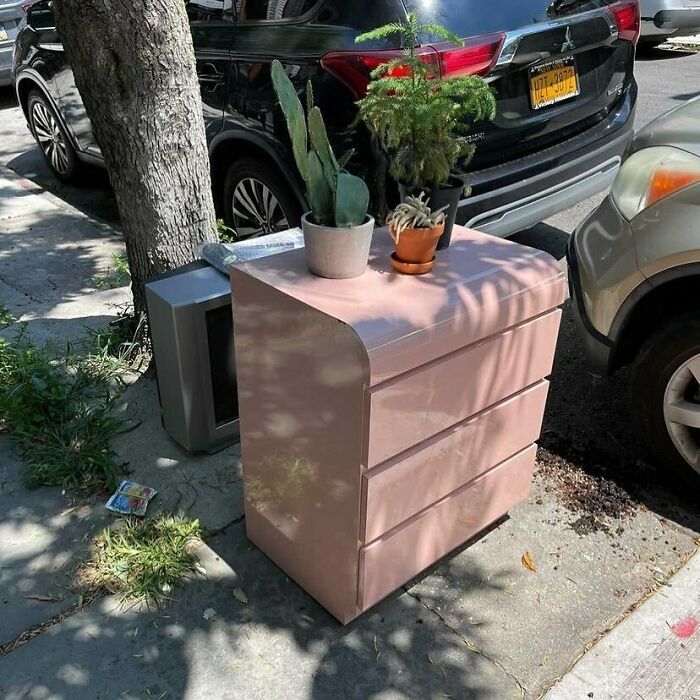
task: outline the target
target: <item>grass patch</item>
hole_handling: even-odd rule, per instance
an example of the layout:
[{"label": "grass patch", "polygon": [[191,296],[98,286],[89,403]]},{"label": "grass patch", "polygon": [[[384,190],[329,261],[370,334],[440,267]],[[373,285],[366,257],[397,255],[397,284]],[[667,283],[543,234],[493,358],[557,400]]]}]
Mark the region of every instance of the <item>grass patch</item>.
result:
[{"label": "grass patch", "polygon": [[[0,428],[8,433],[25,465],[24,479],[27,486],[55,485],[78,492],[114,488],[119,480],[121,468],[111,447],[111,439],[128,429],[127,424],[119,414],[118,398],[125,384],[121,379],[124,374],[135,369],[135,340],[123,341],[114,329],[92,335],[76,352],[70,343],[61,351],[50,345],[34,346],[23,328],[13,340],[0,339]],[[135,327],[142,329],[142,321]]]},{"label": "grass patch", "polygon": [[112,257],[112,266],[92,277],[91,281],[94,287],[98,289],[105,290],[120,288],[131,284],[131,277],[129,265],[126,255],[114,253]]},{"label": "grass patch", "polygon": [[78,577],[78,583],[94,590],[122,594],[123,598],[140,601],[158,605],[170,598],[170,591],[199,572],[195,550],[201,540],[202,532],[198,520],[192,520],[180,515],[159,514],[147,521],[128,517],[113,528],[107,528],[96,538],[91,559],[83,568]]},{"label": "grass patch", "polygon": [[12,313],[9,311],[2,300],[0,300],[0,329],[6,328],[15,322],[16,320]]}]

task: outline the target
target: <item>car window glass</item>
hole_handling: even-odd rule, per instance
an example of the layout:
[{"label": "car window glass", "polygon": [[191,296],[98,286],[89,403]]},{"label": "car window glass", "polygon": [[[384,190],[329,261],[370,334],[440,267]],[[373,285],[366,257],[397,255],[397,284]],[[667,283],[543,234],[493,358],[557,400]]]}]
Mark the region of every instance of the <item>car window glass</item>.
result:
[{"label": "car window glass", "polygon": [[236,0],[236,10],[239,21],[278,21],[298,18],[308,13],[318,4],[318,0]]},{"label": "car window glass", "polygon": [[27,21],[30,27],[38,31],[55,29],[55,20],[52,8],[52,4],[48,0],[44,0],[34,4],[27,10]]},{"label": "car window glass", "polygon": [[[362,32],[393,22],[399,21],[406,18],[406,10],[401,0],[367,0],[359,2],[348,2],[348,0],[323,0],[321,8],[315,19],[316,22],[327,25],[350,28]],[[395,40],[396,36],[390,39]]]},{"label": "car window glass", "polygon": [[185,5],[190,22],[199,21],[234,21],[234,4],[233,0],[191,0]]}]

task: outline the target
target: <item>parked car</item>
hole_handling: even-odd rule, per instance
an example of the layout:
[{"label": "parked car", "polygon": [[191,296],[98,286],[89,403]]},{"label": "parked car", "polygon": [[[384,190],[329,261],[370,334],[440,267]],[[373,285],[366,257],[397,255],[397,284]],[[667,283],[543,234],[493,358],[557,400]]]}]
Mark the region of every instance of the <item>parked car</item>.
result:
[{"label": "parked car", "polygon": [[632,362],[631,406],[652,450],[666,464],[678,466],[693,477],[700,477],[700,226],[700,97],[655,120],[638,133],[632,147],[634,151],[618,173],[609,196],[574,233],[568,249],[571,294],[574,312],[588,355],[599,368],[610,373]]},{"label": "parked car", "polygon": [[20,22],[24,15],[24,11],[23,6],[27,0],[0,0],[0,87],[12,84],[12,53]]},{"label": "parked car", "polygon": [[639,0],[642,23],[641,28],[641,41],[650,44],[659,44],[674,36],[684,36],[700,34],[700,0]]},{"label": "parked car", "polygon": [[[428,15],[467,40],[463,48],[441,42],[421,48],[444,77],[474,72],[489,79],[498,97],[498,114],[493,123],[477,124],[470,136],[479,147],[471,168],[472,195],[461,202],[459,221],[504,236],[531,225],[610,185],[630,142],[637,90],[632,71],[639,28],[637,1],[583,0],[506,0],[439,0],[426,5]],[[308,79],[313,83],[316,100],[326,118],[332,146],[338,154],[353,146],[356,152],[348,168],[367,177],[376,173],[376,159],[367,133],[354,124],[356,100],[365,92],[371,70],[400,49],[396,41],[358,47],[353,41],[360,32],[407,17],[401,0],[191,0],[187,5],[196,57],[211,161],[215,201],[227,224],[245,235],[257,235],[294,225],[308,208],[290,152],[286,128],[273,91],[269,66],[279,57],[300,93]],[[18,35],[15,64],[17,94],[31,129],[55,174],[66,181],[75,178],[83,162],[100,163],[100,153],[53,23],[49,0],[40,0],[29,9],[27,22]]]}]

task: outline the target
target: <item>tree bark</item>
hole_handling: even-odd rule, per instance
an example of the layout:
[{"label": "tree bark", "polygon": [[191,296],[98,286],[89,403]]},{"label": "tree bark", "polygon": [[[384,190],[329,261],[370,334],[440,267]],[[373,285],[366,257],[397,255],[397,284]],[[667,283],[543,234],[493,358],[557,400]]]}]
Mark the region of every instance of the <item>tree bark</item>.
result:
[{"label": "tree bark", "polygon": [[54,7],[58,29],[79,91],[104,158],[119,209],[131,272],[135,312],[145,311],[144,284],[150,277],[194,260],[199,244],[217,240],[208,155],[192,39],[183,0],[55,0]]}]

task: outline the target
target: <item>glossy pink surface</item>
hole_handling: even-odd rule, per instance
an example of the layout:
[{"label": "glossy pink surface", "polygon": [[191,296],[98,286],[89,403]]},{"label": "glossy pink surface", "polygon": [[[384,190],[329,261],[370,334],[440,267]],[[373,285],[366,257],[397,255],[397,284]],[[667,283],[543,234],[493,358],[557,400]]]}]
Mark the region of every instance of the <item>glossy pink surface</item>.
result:
[{"label": "glossy pink surface", "polygon": [[405,524],[360,550],[360,581],[358,602],[361,609],[367,609],[408,581],[447,553],[472,537],[507,512],[510,508],[526,498],[530,488],[537,447],[532,445],[430,507]]},{"label": "glossy pink surface", "polygon": [[530,483],[534,450],[528,448],[539,434],[546,393],[544,378],[550,371],[566,282],[557,262],[544,253],[457,226],[450,249],[440,252],[434,272],[424,277],[404,277],[392,271],[387,260],[393,245],[384,230],[375,232],[371,264],[365,276],[351,280],[325,280],[308,274],[302,249],[232,268],[236,350],[248,537],[342,622],[348,621],[497,518],[525,496]]},{"label": "glossy pink surface", "polygon": [[[363,542],[370,542],[425,508],[537,440],[540,433],[548,386],[547,381],[541,381],[534,386],[451,428],[413,450],[363,475],[363,503],[365,507],[361,520],[361,533]],[[439,478],[436,478],[436,465],[439,465]]]}]

